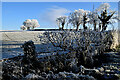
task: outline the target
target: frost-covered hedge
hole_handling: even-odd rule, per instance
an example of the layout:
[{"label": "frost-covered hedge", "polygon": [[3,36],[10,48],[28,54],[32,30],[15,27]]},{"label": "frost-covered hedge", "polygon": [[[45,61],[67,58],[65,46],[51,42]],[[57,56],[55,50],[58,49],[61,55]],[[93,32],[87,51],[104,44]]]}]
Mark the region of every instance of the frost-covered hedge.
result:
[{"label": "frost-covered hedge", "polygon": [[115,48],[116,45],[118,45],[117,32],[118,31],[110,31],[98,32],[91,30],[84,30],[79,31],[67,31],[51,32],[46,32],[40,35],[39,37],[41,42],[47,43],[51,43],[54,47],[58,47],[62,49],[62,51],[76,52],[75,53],[78,60],[78,65],[85,65],[91,67],[93,67],[95,61],[95,57],[96,57],[103,54],[104,52],[109,51]]},{"label": "frost-covered hedge", "polygon": [[118,46],[118,36],[117,31],[111,31],[97,32],[92,30],[88,30],[84,31],[80,30],[82,31],[67,31],[51,32],[46,32],[40,35],[39,36],[41,42],[47,43],[51,43],[54,45],[52,46],[58,47],[64,50],[67,50],[81,52],[91,53],[93,53],[89,55],[95,54],[99,54],[104,51],[107,50],[112,49],[116,47],[117,44]]}]

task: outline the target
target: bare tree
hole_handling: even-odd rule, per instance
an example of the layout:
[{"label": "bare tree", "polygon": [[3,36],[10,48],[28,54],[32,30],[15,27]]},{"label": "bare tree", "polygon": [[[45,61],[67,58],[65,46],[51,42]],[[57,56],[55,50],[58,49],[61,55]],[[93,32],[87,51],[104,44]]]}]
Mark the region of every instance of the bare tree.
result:
[{"label": "bare tree", "polygon": [[32,20],[28,19],[27,20],[23,22],[23,25],[28,29],[26,30],[30,30],[31,25],[31,21]]},{"label": "bare tree", "polygon": [[84,11],[83,18],[83,23],[82,21],[84,30],[88,29],[87,28],[86,23],[88,23],[89,19],[89,15],[90,11]]},{"label": "bare tree", "polygon": [[101,20],[102,24],[102,31],[105,31],[107,27],[107,24],[109,24],[109,21],[114,14],[116,12],[114,12],[109,15],[106,14],[108,14],[106,9],[100,14],[102,15],[97,17]]},{"label": "bare tree", "polygon": [[115,15],[116,11],[113,11],[109,9],[110,7],[109,3],[103,3],[103,5],[102,3],[98,9],[98,11],[101,11],[100,15],[98,15],[99,20],[100,19],[102,27],[102,31],[105,31],[107,29],[107,25],[110,24],[111,24],[111,20],[115,19],[114,13]]},{"label": "bare tree", "polygon": [[[67,16],[61,16],[56,19],[56,20],[60,30],[61,28],[63,31],[64,27],[64,24],[65,26]],[[61,24],[62,27],[60,27]]]},{"label": "bare tree", "polygon": [[23,30],[26,30],[26,28],[23,24],[20,28]]},{"label": "bare tree", "polygon": [[68,23],[71,23],[75,28],[76,26],[76,31],[80,30],[79,29],[80,24],[83,24],[83,27],[85,31],[87,28],[86,24],[88,21],[88,15],[90,11],[85,10],[81,9],[78,10],[75,10],[74,12],[69,15],[68,19],[69,19]]},{"label": "bare tree", "polygon": [[33,29],[40,26],[37,20],[36,19],[32,19],[31,21],[32,25],[32,29]]},{"label": "bare tree", "polygon": [[76,26],[76,31],[80,30],[79,29],[79,25],[82,23],[83,18],[83,14],[84,10],[82,9],[78,9],[80,10],[75,10],[74,12],[70,14],[68,18],[69,18],[69,21],[67,22],[71,23],[75,28]]},{"label": "bare tree", "polygon": [[89,13],[89,22],[91,25],[92,23],[94,27],[94,31],[96,31],[96,26],[99,24],[100,20],[98,18],[98,13],[95,9],[94,11],[94,5],[93,7],[93,11]]},{"label": "bare tree", "polygon": [[36,19],[32,19],[31,21],[31,19],[27,19],[27,20],[23,22],[23,25],[26,29],[27,30],[33,29],[40,26],[37,20]]}]

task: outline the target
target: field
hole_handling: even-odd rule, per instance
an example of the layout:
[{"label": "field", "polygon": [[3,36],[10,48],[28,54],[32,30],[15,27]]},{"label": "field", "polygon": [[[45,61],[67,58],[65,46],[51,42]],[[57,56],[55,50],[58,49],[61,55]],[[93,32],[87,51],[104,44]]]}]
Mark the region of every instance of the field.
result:
[{"label": "field", "polygon": [[[36,48],[36,51],[39,52],[46,52],[46,47],[52,47],[50,48],[49,48],[48,52],[52,52],[58,50],[50,44],[48,45],[42,45],[39,38],[38,37],[40,34],[46,32],[44,31],[0,31],[1,34],[2,32],[2,46],[0,46],[1,49],[2,47],[2,58],[8,58],[16,56],[23,53],[23,51],[21,47],[24,43],[26,41],[32,40],[35,44]],[[120,42],[120,37],[118,37],[119,39],[119,44]]]},{"label": "field", "polygon": [[[50,45],[42,45],[38,37],[37,36],[45,31],[9,31],[11,32],[7,31],[4,31],[0,33],[2,33],[2,57],[4,58],[8,58],[16,56],[23,53],[23,51],[21,47],[24,43],[25,41],[29,41],[30,40],[34,41],[36,48],[37,52],[46,52],[45,48],[46,50],[46,47],[52,46]],[[54,51],[57,49],[54,48],[50,49],[50,47],[48,51]]]}]

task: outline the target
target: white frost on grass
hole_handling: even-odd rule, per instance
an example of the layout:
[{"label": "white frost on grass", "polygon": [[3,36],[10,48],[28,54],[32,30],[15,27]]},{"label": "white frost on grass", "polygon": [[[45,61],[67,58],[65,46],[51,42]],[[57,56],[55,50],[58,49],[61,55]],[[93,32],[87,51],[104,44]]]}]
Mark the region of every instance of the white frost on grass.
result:
[{"label": "white frost on grass", "polygon": [[38,75],[33,74],[29,74],[24,78],[31,79],[38,78],[40,76]]}]

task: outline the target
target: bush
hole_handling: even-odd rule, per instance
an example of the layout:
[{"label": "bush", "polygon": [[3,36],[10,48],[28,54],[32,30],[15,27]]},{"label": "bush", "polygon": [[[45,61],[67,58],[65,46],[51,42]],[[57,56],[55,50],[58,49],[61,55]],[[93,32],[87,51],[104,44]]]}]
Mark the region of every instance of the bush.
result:
[{"label": "bush", "polygon": [[[82,31],[66,31],[50,32],[46,32],[39,36],[40,40],[41,41],[45,43],[51,43],[54,47],[58,47],[62,49],[64,51],[72,51],[70,52],[75,51],[76,53],[76,55],[79,60],[79,64],[83,63],[82,64],[84,65],[90,63],[91,63],[92,66],[94,61],[93,58],[93,56],[98,55],[100,55],[104,53],[104,51],[109,50],[114,41],[113,38],[114,40],[113,36],[112,31],[96,32],[97,31],[88,30],[84,31],[80,30]],[[92,62],[89,62],[90,61]]]},{"label": "bush", "polygon": [[116,46],[116,51],[119,52],[120,52],[120,42],[118,46]]}]

